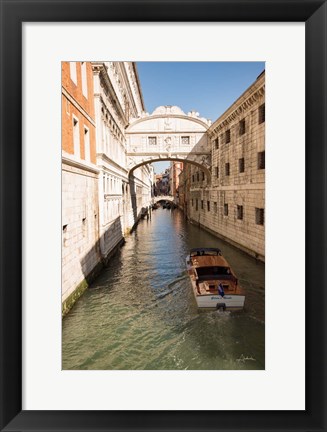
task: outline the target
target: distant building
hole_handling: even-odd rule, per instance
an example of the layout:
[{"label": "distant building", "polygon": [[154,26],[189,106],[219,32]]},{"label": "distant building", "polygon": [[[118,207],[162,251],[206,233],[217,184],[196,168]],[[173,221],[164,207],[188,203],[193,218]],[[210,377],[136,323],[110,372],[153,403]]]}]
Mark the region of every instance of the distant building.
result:
[{"label": "distant building", "polygon": [[156,179],[155,190],[155,194],[156,196],[163,195],[168,195],[170,191],[170,170],[166,169],[164,173],[158,174],[157,173],[155,177]]},{"label": "distant building", "polygon": [[170,187],[169,187],[171,195],[176,199],[177,199],[178,192],[179,186],[179,177],[181,173],[183,170],[183,162],[179,161],[171,161],[170,168],[170,174],[169,181]]}]

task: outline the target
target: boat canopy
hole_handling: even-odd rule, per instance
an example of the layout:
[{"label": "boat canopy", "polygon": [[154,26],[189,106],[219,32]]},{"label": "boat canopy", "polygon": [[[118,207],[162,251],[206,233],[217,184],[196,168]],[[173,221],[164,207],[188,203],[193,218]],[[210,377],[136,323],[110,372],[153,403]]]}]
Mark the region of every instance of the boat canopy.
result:
[{"label": "boat canopy", "polygon": [[222,254],[220,249],[218,248],[194,248],[190,250],[190,256],[203,256],[207,255],[212,256],[221,256]]}]

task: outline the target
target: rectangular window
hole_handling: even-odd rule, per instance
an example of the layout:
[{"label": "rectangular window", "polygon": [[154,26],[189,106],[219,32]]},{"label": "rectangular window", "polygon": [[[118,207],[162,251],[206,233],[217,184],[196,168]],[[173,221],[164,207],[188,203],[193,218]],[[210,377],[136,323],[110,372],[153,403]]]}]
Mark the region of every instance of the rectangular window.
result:
[{"label": "rectangular window", "polygon": [[240,136],[245,134],[245,119],[242,119],[239,123],[239,134]]},{"label": "rectangular window", "polygon": [[205,180],[205,175],[203,171],[202,174],[202,180]]},{"label": "rectangular window", "polygon": [[79,126],[79,122],[77,118],[75,117],[73,117],[73,137],[74,151],[74,155],[79,158],[80,158],[80,139]]},{"label": "rectangular window", "polygon": [[256,224],[260,225],[264,225],[264,209],[262,208],[255,208],[255,220]]},{"label": "rectangular window", "polygon": [[258,152],[258,169],[265,169],[265,151],[261,152]]},{"label": "rectangular window", "polygon": [[239,205],[237,205],[237,219],[242,220],[243,218],[243,206]]},{"label": "rectangular window", "polygon": [[197,174],[197,181],[199,181],[199,171]]},{"label": "rectangular window", "polygon": [[228,204],[224,204],[224,216],[228,216]]},{"label": "rectangular window", "polygon": [[148,137],[148,144],[151,145],[156,145],[157,143],[157,138],[155,137]]},{"label": "rectangular window", "polygon": [[225,133],[225,141],[226,143],[230,143],[231,139],[231,135],[230,130],[229,128]]},{"label": "rectangular window", "polygon": [[181,140],[182,145],[189,145],[190,143],[190,137],[188,136],[183,136],[182,135]]},{"label": "rectangular window", "polygon": [[85,126],[84,129],[84,142],[85,156],[85,160],[89,162],[90,162],[90,142],[89,131]]},{"label": "rectangular window", "polygon": [[215,149],[219,149],[219,138],[217,138],[219,137],[215,138],[214,143]]},{"label": "rectangular window", "polygon": [[69,62],[70,68],[70,77],[73,82],[77,85],[77,67],[76,62]]},{"label": "rectangular window", "polygon": [[86,99],[88,98],[87,81],[87,63],[85,62],[81,62],[81,69],[82,87],[82,92]]},{"label": "rectangular window", "polygon": [[265,122],[265,103],[260,106],[259,105],[258,112],[258,123],[260,124],[264,122]]},{"label": "rectangular window", "polygon": [[203,211],[204,207],[204,202],[205,201],[201,200],[201,208]]},{"label": "rectangular window", "polygon": [[242,173],[245,171],[245,163],[244,158],[240,158],[239,161],[239,172]]},{"label": "rectangular window", "polygon": [[216,214],[218,209],[217,202],[214,202],[214,211]]},{"label": "rectangular window", "polygon": [[225,166],[225,175],[228,176],[230,175],[230,163],[226,163]]},{"label": "rectangular window", "polygon": [[210,201],[207,201],[207,211],[210,212]]},{"label": "rectangular window", "polygon": [[195,176],[193,174],[192,176],[192,182],[196,181],[195,180]]},{"label": "rectangular window", "polygon": [[215,167],[215,171],[217,179],[219,176],[219,167]]},{"label": "rectangular window", "polygon": [[196,211],[198,211],[198,199],[196,199]]}]

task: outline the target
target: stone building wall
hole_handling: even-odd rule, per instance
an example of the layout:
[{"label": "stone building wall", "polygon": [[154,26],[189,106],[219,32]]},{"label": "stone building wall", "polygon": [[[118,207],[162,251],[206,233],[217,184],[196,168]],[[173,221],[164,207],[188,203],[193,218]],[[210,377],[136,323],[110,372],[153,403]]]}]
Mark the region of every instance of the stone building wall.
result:
[{"label": "stone building wall", "polygon": [[149,169],[144,166],[134,171],[131,179],[126,164],[126,154],[127,150],[125,130],[131,118],[139,117],[144,109],[141,91],[137,77],[136,65],[131,62],[92,62],[94,81],[94,95],[96,126],[97,152],[97,164],[100,170],[99,179],[99,208],[100,246],[102,258],[106,263],[118,246],[124,242],[125,234],[131,230],[142,213],[142,208],[149,205],[151,201],[151,181]]},{"label": "stone building wall", "polygon": [[188,216],[191,220],[254,256],[264,261],[265,253],[265,109],[265,74],[263,73],[225,113],[212,124],[208,131],[211,144],[211,179],[203,172],[193,165],[187,165],[185,177],[189,171],[190,179],[190,187],[184,191],[184,196],[189,192],[188,207]]},{"label": "stone building wall", "polygon": [[88,281],[91,277],[92,273],[101,261],[98,242],[98,215],[97,172],[93,170],[88,171],[73,165],[70,160],[64,160],[62,167],[62,222],[63,226],[62,239],[62,292],[63,312],[65,313],[88,286]]}]

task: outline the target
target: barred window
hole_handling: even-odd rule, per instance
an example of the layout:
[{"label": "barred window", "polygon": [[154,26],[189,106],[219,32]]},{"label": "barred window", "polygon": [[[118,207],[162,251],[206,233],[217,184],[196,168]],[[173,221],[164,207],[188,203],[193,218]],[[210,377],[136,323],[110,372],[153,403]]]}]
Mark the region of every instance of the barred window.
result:
[{"label": "barred window", "polygon": [[156,145],[157,143],[157,138],[155,137],[148,137],[148,144],[151,145]]},{"label": "barred window", "polygon": [[232,140],[231,139],[230,129],[228,129],[225,133],[225,142],[228,143]]},{"label": "barred window", "polygon": [[243,206],[239,205],[237,205],[237,219],[242,220],[243,218]]},{"label": "barred window", "polygon": [[245,134],[246,129],[245,128],[245,119],[242,119],[239,123],[239,134],[240,136]]},{"label": "barred window", "polygon": [[258,169],[265,169],[265,151],[261,152],[258,152]]},{"label": "barred window", "polygon": [[190,143],[190,137],[188,136],[183,136],[182,135],[181,140],[182,145],[189,145]]},{"label": "barred window", "polygon": [[265,103],[260,106],[259,105],[258,112],[258,123],[260,124],[264,122],[265,122]]},{"label": "barred window", "polygon": [[224,204],[224,216],[228,216],[228,204]]},{"label": "barred window", "polygon": [[262,208],[255,208],[255,220],[256,224],[260,225],[264,225],[264,209]]},{"label": "barred window", "polygon": [[245,171],[245,162],[244,158],[240,158],[239,161],[239,172],[242,173]]},{"label": "barred window", "polygon": [[220,137],[220,143],[223,143],[224,136],[223,133]]},{"label": "barred window", "polygon": [[230,175],[230,163],[226,163],[225,166],[225,175],[228,176]]}]

